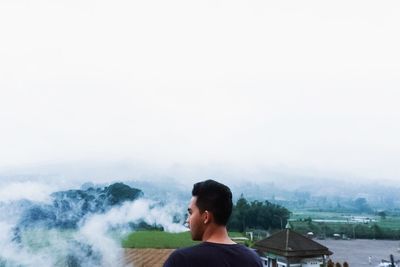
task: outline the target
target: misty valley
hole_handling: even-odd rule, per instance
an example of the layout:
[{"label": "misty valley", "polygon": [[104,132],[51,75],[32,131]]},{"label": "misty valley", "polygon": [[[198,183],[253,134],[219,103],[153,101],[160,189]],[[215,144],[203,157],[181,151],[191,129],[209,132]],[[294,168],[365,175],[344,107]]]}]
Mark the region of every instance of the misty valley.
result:
[{"label": "misty valley", "polygon": [[181,210],[177,210],[173,203],[167,204],[150,200],[143,198],[143,191],[121,183],[116,183],[103,187],[92,187],[84,185],[78,190],[70,190],[51,193],[50,201],[46,203],[23,199],[4,202],[0,202],[0,245],[2,249],[0,253],[0,266],[111,266],[122,265],[121,241],[124,236],[134,230],[156,228],[165,230],[169,232],[180,232],[186,230],[180,217]]},{"label": "misty valley", "polygon": [[[185,226],[187,203],[190,196],[190,190],[174,183],[157,183],[138,181],[126,181],[109,184],[101,184],[85,183],[78,189],[57,190],[49,194],[47,198],[24,197],[11,197],[0,199],[0,267],[51,266],[85,267],[98,266],[125,266],[123,248],[176,248],[193,244]],[[247,183],[232,186],[234,197],[234,208],[228,226],[231,236],[240,237],[248,237],[247,233],[252,232],[254,239],[245,241],[245,245],[252,246],[254,241],[288,226],[300,233],[319,239],[385,239],[400,240],[400,197],[395,189],[392,193],[385,188],[364,188],[364,195],[354,195],[351,188],[342,191],[330,192],[322,190],[316,191],[310,186],[306,189],[283,187],[270,183],[261,184]],[[15,182],[23,186],[25,182]]]}]

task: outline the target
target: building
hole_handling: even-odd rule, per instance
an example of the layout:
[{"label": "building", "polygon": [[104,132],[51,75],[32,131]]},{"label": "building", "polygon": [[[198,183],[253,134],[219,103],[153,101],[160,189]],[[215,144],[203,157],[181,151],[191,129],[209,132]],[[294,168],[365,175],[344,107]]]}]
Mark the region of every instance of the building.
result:
[{"label": "building", "polygon": [[328,248],[311,239],[300,234],[288,228],[285,229],[274,234],[269,237],[255,243],[254,249],[255,248],[263,261],[264,266],[269,267],[313,267],[326,266],[327,258],[328,256],[333,254]]}]

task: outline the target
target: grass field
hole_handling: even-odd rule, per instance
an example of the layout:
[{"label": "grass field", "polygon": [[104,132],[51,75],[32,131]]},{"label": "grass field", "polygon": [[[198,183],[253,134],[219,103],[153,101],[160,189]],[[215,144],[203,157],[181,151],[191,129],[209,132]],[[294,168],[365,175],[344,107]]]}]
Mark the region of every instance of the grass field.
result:
[{"label": "grass field", "polygon": [[[302,211],[293,213],[290,220],[290,223],[294,231],[305,234],[312,231],[316,236],[326,238],[332,238],[335,233],[346,236],[350,238],[375,239],[383,239],[400,240],[400,217],[388,217],[383,219],[378,216],[358,214],[347,214],[328,212],[312,212]],[[191,246],[198,243],[191,240],[190,232],[174,233],[169,233],[155,230],[153,231],[138,231],[130,234],[122,240],[122,247],[127,248],[170,248],[172,249]],[[243,237],[243,233],[231,232],[228,234],[232,237]],[[354,220],[361,218],[368,218],[372,220],[368,222],[361,222]],[[309,218],[312,220],[304,220]]]},{"label": "grass field", "polygon": [[332,237],[334,233],[343,234],[350,238],[385,239],[400,239],[400,216],[389,216],[383,219],[379,216],[368,214],[353,214],[326,212],[312,212],[302,211],[300,212],[294,212],[291,217],[290,224],[292,225],[293,229],[301,233],[313,232],[319,236],[328,237]]},{"label": "grass field", "polygon": [[[190,232],[174,233],[169,233],[161,231],[140,231],[129,234],[122,242],[122,246],[125,248],[179,248],[191,246],[196,244],[199,242],[192,241],[191,238]],[[244,236],[240,233],[235,232],[231,232],[228,234],[232,237],[241,237]]]},{"label": "grass field", "polygon": [[309,217],[312,219],[318,219],[337,220],[342,220],[347,218],[345,217],[349,215],[333,212],[324,212],[304,211],[296,211],[292,213],[290,218],[291,220],[295,220],[304,219]]}]

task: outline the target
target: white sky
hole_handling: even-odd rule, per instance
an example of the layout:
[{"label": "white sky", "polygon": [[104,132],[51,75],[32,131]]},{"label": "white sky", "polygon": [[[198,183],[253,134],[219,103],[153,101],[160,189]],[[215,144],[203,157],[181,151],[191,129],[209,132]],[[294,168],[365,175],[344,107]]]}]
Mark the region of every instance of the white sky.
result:
[{"label": "white sky", "polygon": [[324,174],[345,173],[368,179],[400,181],[400,104],[400,2],[396,1],[168,1],[81,1],[43,1],[1,0],[0,5],[0,169],[50,162],[89,160],[139,160],[154,165],[211,163],[250,169],[257,167],[288,168],[317,171]]}]

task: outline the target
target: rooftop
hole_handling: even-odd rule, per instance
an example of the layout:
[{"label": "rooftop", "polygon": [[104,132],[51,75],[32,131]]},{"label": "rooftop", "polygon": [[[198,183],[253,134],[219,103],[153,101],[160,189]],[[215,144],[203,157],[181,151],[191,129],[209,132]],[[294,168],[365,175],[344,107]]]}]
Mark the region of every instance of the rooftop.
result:
[{"label": "rooftop", "polygon": [[143,267],[162,267],[164,263],[168,257],[175,249],[125,249],[125,262],[126,266]]},{"label": "rooftop", "polygon": [[261,252],[266,253],[271,253],[282,256],[287,257],[312,257],[326,255],[332,255],[333,253],[326,247],[313,240],[298,233],[288,228],[274,234],[269,237],[259,241],[255,243],[254,248]]}]

